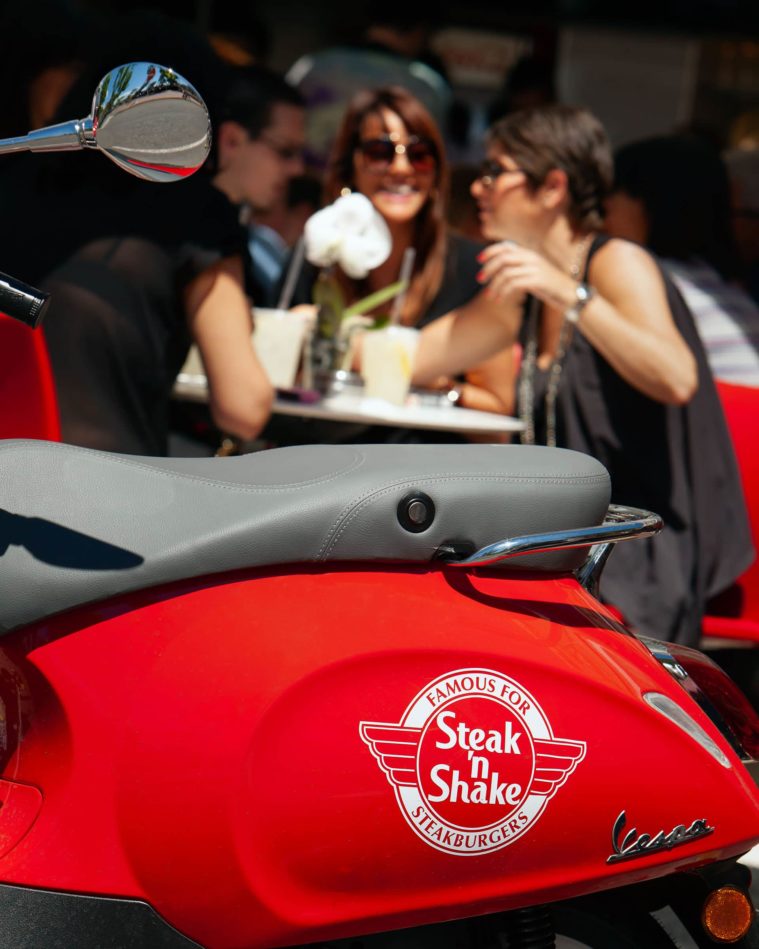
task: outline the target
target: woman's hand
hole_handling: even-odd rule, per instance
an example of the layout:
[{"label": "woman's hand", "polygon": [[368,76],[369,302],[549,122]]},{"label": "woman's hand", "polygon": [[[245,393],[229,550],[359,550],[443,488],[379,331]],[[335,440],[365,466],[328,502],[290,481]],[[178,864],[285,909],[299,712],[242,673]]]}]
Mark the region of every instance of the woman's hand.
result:
[{"label": "woman's hand", "polygon": [[521,302],[525,294],[531,294],[549,305],[564,309],[570,307],[575,299],[575,281],[540,254],[510,241],[505,241],[488,246],[477,256],[483,265],[478,277],[478,281],[486,285],[484,292],[486,297],[499,300],[516,299]]},{"label": "woman's hand", "polygon": [[[588,341],[629,384],[656,401],[673,404],[684,404],[691,398],[698,384],[695,358],[674,324],[661,277],[655,263],[644,250],[627,242],[616,240],[605,244],[591,260],[589,279],[597,293],[583,309],[578,328]],[[538,298],[560,316],[576,302],[576,281],[540,254],[510,242],[501,242],[482,251],[482,280],[488,282],[483,294],[487,299],[502,300],[528,293]]]}]

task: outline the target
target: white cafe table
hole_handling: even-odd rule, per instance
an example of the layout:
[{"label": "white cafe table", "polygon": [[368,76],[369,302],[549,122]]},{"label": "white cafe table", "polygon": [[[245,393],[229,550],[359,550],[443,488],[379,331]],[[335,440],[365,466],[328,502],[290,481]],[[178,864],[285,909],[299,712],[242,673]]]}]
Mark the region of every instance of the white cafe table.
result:
[{"label": "white cafe table", "polygon": [[[465,434],[493,435],[521,431],[524,427],[522,420],[505,415],[468,409],[461,407],[423,404],[412,394],[405,406],[397,406],[383,400],[365,398],[350,392],[344,392],[312,402],[305,402],[279,394],[276,398],[272,410],[273,414],[325,421],[354,423],[414,429],[423,429]],[[208,395],[205,375],[181,372],[175,382],[173,393],[175,399],[206,403]]]}]

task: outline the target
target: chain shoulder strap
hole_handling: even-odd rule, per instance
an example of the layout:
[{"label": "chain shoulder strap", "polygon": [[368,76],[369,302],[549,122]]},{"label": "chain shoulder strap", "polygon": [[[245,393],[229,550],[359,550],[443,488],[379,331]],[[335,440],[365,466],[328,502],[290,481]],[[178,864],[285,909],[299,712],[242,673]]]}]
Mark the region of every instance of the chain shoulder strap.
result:
[{"label": "chain shoulder strap", "polygon": [[[530,296],[527,303],[525,344],[519,380],[518,393],[519,418],[525,424],[519,440],[523,444],[535,445],[535,419],[534,415],[535,381],[537,366],[539,317],[542,306],[537,298]],[[545,397],[546,445],[556,448],[556,406],[564,363],[571,341],[574,327],[564,314],[556,352],[548,371],[548,380]],[[582,267],[594,236],[590,233],[579,245],[575,260],[570,269],[570,274],[575,281],[579,281],[582,273]]]}]

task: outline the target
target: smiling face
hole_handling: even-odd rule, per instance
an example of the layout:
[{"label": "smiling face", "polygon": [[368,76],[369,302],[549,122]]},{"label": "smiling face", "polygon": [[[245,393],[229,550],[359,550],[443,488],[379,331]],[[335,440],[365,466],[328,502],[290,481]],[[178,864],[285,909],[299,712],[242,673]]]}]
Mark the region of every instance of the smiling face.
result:
[{"label": "smiling face", "polygon": [[437,183],[438,164],[431,144],[411,134],[400,116],[383,106],[378,112],[368,114],[361,123],[359,138],[360,143],[353,155],[353,182],[355,189],[369,198],[391,227],[405,225],[412,222],[428,202]]}]

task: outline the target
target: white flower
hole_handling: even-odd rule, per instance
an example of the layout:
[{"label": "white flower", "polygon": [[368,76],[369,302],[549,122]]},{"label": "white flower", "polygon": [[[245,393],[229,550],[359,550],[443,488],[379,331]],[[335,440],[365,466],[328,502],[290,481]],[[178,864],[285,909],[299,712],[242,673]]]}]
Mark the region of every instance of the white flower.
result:
[{"label": "white flower", "polygon": [[331,205],[313,214],[306,223],[304,233],[306,258],[315,266],[326,267],[337,263],[348,276],[354,279],[361,279],[387,259],[392,249],[391,235],[384,219],[364,195],[357,193],[352,193],[340,197]]}]

